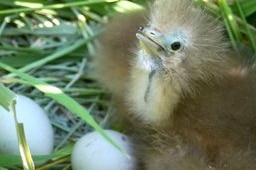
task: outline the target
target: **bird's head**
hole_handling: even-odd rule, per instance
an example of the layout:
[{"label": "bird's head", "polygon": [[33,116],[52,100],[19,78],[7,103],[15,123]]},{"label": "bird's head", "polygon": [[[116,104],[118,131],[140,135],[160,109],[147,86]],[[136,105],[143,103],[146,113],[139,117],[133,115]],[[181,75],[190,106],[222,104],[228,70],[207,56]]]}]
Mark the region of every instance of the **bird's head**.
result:
[{"label": "bird's head", "polygon": [[150,13],[148,25],[140,27],[136,35],[139,40],[138,60],[137,64],[149,70],[155,70],[160,73],[165,74],[171,78],[184,81],[182,84],[191,80],[206,79],[218,75],[225,65],[226,58],[225,57],[227,49],[227,44],[223,39],[223,31],[222,27],[218,21],[209,15],[201,8],[192,3],[191,0],[156,0],[151,7],[151,13]]}]

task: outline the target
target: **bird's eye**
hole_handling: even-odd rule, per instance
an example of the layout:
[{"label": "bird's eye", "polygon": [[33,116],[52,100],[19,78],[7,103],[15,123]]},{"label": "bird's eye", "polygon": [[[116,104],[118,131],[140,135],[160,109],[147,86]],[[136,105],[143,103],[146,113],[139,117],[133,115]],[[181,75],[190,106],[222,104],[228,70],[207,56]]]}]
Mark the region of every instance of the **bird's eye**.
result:
[{"label": "bird's eye", "polygon": [[177,41],[175,43],[174,41],[171,45],[171,49],[174,51],[176,51],[180,49],[181,47],[181,43]]}]

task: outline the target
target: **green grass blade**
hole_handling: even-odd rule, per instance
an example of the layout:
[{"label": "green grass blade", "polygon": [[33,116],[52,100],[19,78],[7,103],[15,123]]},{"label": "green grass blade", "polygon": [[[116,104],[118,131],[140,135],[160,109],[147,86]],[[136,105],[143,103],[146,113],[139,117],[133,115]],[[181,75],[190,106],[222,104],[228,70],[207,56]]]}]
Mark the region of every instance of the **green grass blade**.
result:
[{"label": "green grass blade", "polygon": [[[246,35],[248,36],[249,40],[251,43],[254,50],[255,52],[256,50],[256,39],[253,37],[255,37],[252,33],[247,24],[243,25],[245,26]],[[235,0],[235,5],[236,5],[240,15],[243,22],[246,23],[246,20],[244,11],[243,11],[241,6],[239,2],[236,1],[238,0]],[[255,5],[256,7],[256,4]]]},{"label": "green grass blade", "polygon": [[26,170],[35,170],[35,167],[31,154],[27,141],[25,135],[24,127],[22,123],[18,123],[18,122],[17,118],[16,113],[17,115],[14,104],[11,108],[12,111],[14,115],[15,124],[16,128],[16,131],[18,139],[20,154],[20,155],[22,159],[23,169]]},{"label": "green grass blade", "polygon": [[226,26],[232,43],[235,49],[237,49],[237,47],[236,43],[241,41],[242,39],[242,38],[239,27],[236,20],[234,15],[231,9],[226,1],[227,0],[218,0],[219,6],[221,10],[222,15]]},{"label": "green grass blade", "polygon": [[65,3],[55,4],[49,5],[45,5],[45,7],[42,3],[40,7],[36,6],[35,7],[31,6],[30,8],[23,8],[9,9],[0,11],[0,15],[5,15],[14,13],[25,12],[29,12],[37,10],[48,9],[59,9],[72,7],[76,6],[93,5],[101,3],[117,2],[119,0],[90,0],[88,1],[81,1]]},{"label": "green grass blade", "polygon": [[[244,1],[239,1],[239,5],[240,7],[238,8],[241,8],[243,11],[245,17],[247,17],[251,15],[256,12],[256,1],[254,0],[246,0]],[[237,6],[237,5],[236,3],[231,6],[233,7]],[[237,12],[237,9],[238,11],[238,13],[240,9],[238,9],[234,8],[236,9],[233,10]]]},{"label": "green grass blade", "polygon": [[7,110],[9,110],[11,105],[15,99],[16,97],[15,93],[14,93],[6,87],[1,83],[0,84],[0,96],[1,100],[0,101],[0,105],[4,107]]},{"label": "green grass blade", "polygon": [[[48,160],[56,160],[61,159],[64,157],[65,157],[69,156],[73,149],[74,145],[72,144],[68,144],[68,145],[53,153],[48,155],[33,155],[32,157],[35,162],[45,162]],[[9,167],[11,166],[20,165],[22,162],[21,158],[19,155],[5,154],[0,154],[0,165],[3,166]],[[36,168],[37,170],[40,169],[45,169],[43,170],[49,169],[45,166],[48,166],[48,162],[46,165],[42,165],[42,166]],[[0,169],[1,170],[1,167]]]},{"label": "green grass blade", "polygon": [[[47,63],[63,56],[65,56],[65,54],[67,54],[80,47],[88,42],[94,38],[95,37],[91,37],[87,39],[82,39],[75,42],[76,43],[70,46],[64,47],[63,48],[58,50],[54,53],[48,56],[34,62],[19,69],[19,71],[24,72],[26,72],[36,67],[39,67]],[[5,76],[3,77],[8,78],[12,77],[15,75],[12,73]]]}]

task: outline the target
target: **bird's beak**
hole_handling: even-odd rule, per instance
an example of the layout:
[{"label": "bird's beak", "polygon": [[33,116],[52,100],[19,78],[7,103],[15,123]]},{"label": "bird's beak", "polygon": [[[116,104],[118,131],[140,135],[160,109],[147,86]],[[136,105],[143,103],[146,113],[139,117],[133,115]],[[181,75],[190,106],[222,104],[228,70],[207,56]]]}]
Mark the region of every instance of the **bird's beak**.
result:
[{"label": "bird's beak", "polygon": [[140,40],[140,44],[143,49],[150,54],[157,55],[160,53],[158,52],[166,51],[166,49],[165,49],[162,41],[161,40],[161,34],[159,32],[149,28],[145,27],[139,27],[137,34],[136,32],[136,37]]}]

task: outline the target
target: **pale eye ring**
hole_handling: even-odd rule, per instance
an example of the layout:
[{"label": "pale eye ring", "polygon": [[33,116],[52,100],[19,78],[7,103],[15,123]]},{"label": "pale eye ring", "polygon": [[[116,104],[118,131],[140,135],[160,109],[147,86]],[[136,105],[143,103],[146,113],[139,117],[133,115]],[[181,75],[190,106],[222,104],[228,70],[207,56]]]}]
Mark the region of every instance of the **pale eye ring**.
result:
[{"label": "pale eye ring", "polygon": [[178,41],[176,41],[172,43],[170,47],[171,47],[171,50],[175,51],[180,50],[182,46],[180,42]]}]

